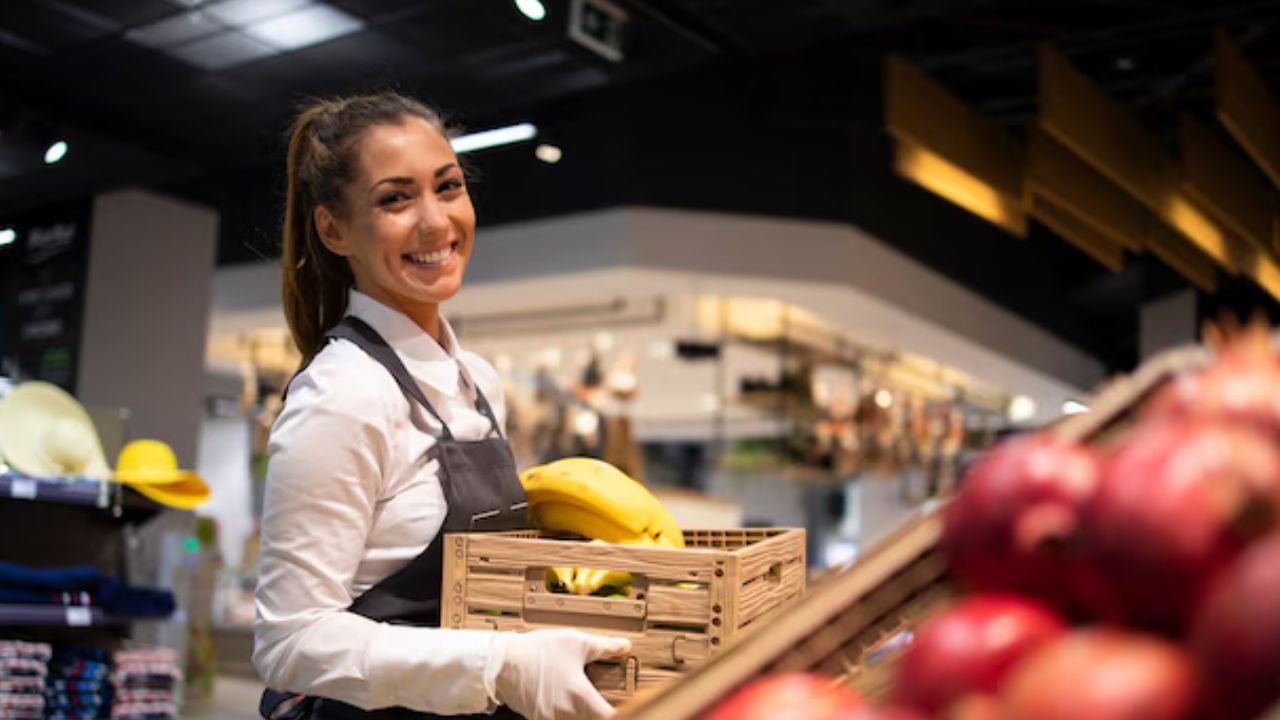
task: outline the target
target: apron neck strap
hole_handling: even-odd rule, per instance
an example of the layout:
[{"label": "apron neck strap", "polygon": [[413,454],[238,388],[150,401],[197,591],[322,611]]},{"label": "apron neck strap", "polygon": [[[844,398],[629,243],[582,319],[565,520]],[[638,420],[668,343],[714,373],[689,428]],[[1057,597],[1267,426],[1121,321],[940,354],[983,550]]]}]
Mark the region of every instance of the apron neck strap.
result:
[{"label": "apron neck strap", "polygon": [[476,392],[476,409],[488,419],[491,424],[491,428],[490,432],[500,438],[504,437],[495,415],[487,399],[477,383],[472,379],[470,381]]},{"label": "apron neck strap", "polygon": [[405,395],[418,403],[441,425],[444,439],[452,441],[454,437],[450,429],[414,380],[396,353],[380,334],[365,322],[357,317],[347,315],[336,325],[326,333],[326,338],[340,338],[352,342],[363,350],[386,369],[393,377]]}]

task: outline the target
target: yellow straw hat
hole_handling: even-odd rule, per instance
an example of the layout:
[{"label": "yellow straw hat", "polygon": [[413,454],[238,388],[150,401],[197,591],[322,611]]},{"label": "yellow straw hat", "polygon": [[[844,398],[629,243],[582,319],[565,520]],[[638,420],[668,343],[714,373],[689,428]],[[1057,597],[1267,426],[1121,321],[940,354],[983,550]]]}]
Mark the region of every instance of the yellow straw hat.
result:
[{"label": "yellow straw hat", "polygon": [[0,401],[0,456],[18,472],[35,477],[77,476],[103,477],[110,471],[97,432],[87,412],[76,399],[57,386],[43,381],[30,381],[18,385]]},{"label": "yellow straw hat", "polygon": [[141,494],[158,503],[184,510],[194,509],[208,500],[210,496],[210,489],[203,479],[195,472],[179,469],[175,454],[167,444],[154,439],[139,439],[126,444],[118,456],[116,470],[111,476],[112,480],[129,485]]}]

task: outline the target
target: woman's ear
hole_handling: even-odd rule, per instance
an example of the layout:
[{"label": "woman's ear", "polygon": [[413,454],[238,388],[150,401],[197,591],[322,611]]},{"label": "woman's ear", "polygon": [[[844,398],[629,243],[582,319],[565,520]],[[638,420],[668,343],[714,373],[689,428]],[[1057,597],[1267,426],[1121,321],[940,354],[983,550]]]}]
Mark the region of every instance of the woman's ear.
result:
[{"label": "woman's ear", "polygon": [[317,234],[323,244],[333,253],[340,256],[348,256],[353,252],[348,246],[345,235],[338,220],[328,208],[322,205],[317,205],[314,210],[313,219]]}]

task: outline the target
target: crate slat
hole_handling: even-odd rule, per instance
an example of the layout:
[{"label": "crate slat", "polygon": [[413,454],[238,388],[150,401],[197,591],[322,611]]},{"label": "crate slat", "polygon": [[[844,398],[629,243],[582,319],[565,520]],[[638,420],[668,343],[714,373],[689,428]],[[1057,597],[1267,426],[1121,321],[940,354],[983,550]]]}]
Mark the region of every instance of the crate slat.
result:
[{"label": "crate slat", "polygon": [[673,585],[651,584],[646,594],[648,605],[647,619],[651,622],[689,622],[706,623],[710,621],[710,610],[709,591],[704,585],[695,589],[678,587]]},{"label": "crate slat", "polygon": [[676,581],[706,582],[710,580],[714,553],[701,548],[683,549],[595,544],[580,542],[502,537],[499,533],[468,535],[468,556],[473,566],[504,568],[544,567],[559,566],[596,568],[642,574],[652,577]]},{"label": "crate slat", "polygon": [[740,625],[747,625],[769,611],[779,606],[785,599],[793,596],[803,587],[805,579],[805,569],[802,563],[794,562],[780,566],[776,581],[770,573],[760,577],[743,587],[739,600],[738,621]]},{"label": "crate slat", "polygon": [[522,595],[524,584],[523,577],[512,575],[496,575],[474,574],[467,578],[465,598],[468,608],[518,612],[522,610]]},{"label": "crate slat", "polygon": [[742,556],[740,563],[739,580],[746,581],[767,574],[773,569],[775,565],[780,565],[804,556],[803,539],[795,536],[775,536],[760,542],[752,546],[753,553]]}]

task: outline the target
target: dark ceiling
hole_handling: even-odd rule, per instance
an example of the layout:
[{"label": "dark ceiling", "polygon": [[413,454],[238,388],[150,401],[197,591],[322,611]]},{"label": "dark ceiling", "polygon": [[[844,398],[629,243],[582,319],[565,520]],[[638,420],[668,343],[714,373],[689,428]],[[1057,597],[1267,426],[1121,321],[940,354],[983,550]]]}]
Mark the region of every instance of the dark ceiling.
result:
[{"label": "dark ceiling", "polygon": [[[1138,309],[1143,301],[1186,286],[1176,274],[1148,256],[1132,257],[1123,273],[1112,274],[1039,227],[1021,241],[894,177],[882,117],[881,63],[886,52],[903,55],[990,116],[1020,133],[1035,116],[1035,47],[1049,41],[1098,84],[1133,110],[1173,150],[1177,112],[1189,112],[1211,121],[1211,29],[1224,28],[1274,86],[1280,78],[1280,2],[937,0],[614,0],[629,13],[625,62],[611,63],[565,37],[570,0],[545,0],[549,17],[536,23],[517,13],[511,0],[327,0],[365,23],[363,30],[330,42],[220,71],[201,70],[129,40],[129,30],[184,12],[195,0],[3,0],[0,17],[0,220],[27,209],[128,184],[153,187],[215,206],[222,215],[221,263],[274,256],[280,203],[283,129],[296,105],[306,97],[390,87],[427,99],[471,129],[531,118],[565,149],[565,160],[552,167],[537,161],[526,145],[475,154],[476,196],[482,222],[491,224],[624,204],[687,207],[839,221],[853,223],[1122,370],[1136,361]],[[1226,280],[1217,296],[1201,298],[1202,311],[1261,306],[1276,315],[1278,307],[1247,281]],[[59,132],[71,140],[73,150],[61,164],[44,168],[37,149]]]}]

